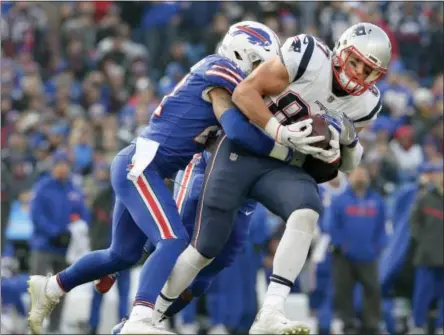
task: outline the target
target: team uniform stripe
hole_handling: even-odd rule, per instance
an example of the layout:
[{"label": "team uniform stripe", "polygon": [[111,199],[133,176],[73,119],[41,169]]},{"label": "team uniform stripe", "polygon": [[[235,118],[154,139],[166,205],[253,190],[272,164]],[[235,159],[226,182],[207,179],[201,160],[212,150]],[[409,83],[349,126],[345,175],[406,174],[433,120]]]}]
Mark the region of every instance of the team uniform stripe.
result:
[{"label": "team uniform stripe", "polygon": [[142,174],[137,180],[134,184],[140,195],[142,199],[146,205],[156,224],[160,232],[162,239],[169,239],[176,238],[170,223],[161,206],[154,192],[148,182],[145,176]]},{"label": "team uniform stripe", "polygon": [[139,305],[148,307],[152,309],[154,309],[154,304],[150,302],[141,300],[136,300],[133,304],[133,306],[135,306]]},{"label": "team uniform stripe", "polygon": [[371,112],[367,115],[359,119],[354,121],[356,123],[367,121],[371,120],[373,117],[381,111],[382,107],[381,99],[380,98],[377,104]]},{"label": "team uniform stripe", "polygon": [[[190,184],[192,174],[195,167],[195,165],[192,160],[187,166],[184,172],[177,198],[176,203],[179,213],[181,213],[186,193]],[[198,155],[196,155],[192,158],[194,159]]]},{"label": "team uniform stripe", "polygon": [[303,76],[305,72],[314,50],[315,42],[313,37],[309,35],[305,35],[308,39],[308,44],[307,46],[304,54],[299,65],[297,73],[293,81],[293,82],[296,81]]},{"label": "team uniform stripe", "polygon": [[208,75],[212,75],[220,77],[228,81],[229,81],[235,85],[237,85],[241,82],[232,76],[227,73],[222,72],[222,71],[209,70],[204,74]]},{"label": "team uniform stripe", "polygon": [[59,286],[62,290],[63,292],[67,293],[67,291],[64,287],[59,274],[56,275],[56,280]]},{"label": "team uniform stripe", "polygon": [[236,28],[252,35],[260,39],[261,41],[266,42],[267,42],[267,39],[263,36],[259,34],[259,33],[252,29],[247,26],[237,26]]},{"label": "team uniform stripe", "polygon": [[217,155],[222,144],[226,138],[226,135],[223,135],[215,151],[211,160],[211,164],[210,164],[207,176],[204,181],[202,191],[202,197],[200,201],[199,202],[198,215],[196,219],[197,226],[195,230],[195,236],[192,243],[193,243],[194,247],[196,247],[196,246],[200,232],[202,218],[203,206],[205,199],[205,192],[208,180],[211,176],[212,170],[213,170],[216,159],[216,155]]},{"label": "team uniform stripe", "polygon": [[226,67],[218,65],[215,65],[211,68],[218,70],[216,69],[222,70],[229,73],[235,77],[240,81],[244,80],[243,79],[239,74],[232,70]]}]

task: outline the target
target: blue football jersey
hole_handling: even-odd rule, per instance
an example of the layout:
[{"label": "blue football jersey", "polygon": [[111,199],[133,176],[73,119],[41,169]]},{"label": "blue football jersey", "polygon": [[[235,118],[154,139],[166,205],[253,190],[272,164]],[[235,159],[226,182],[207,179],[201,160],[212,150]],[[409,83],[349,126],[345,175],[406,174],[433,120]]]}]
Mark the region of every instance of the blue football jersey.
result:
[{"label": "blue football jersey", "polygon": [[220,129],[218,121],[215,117],[211,103],[207,95],[208,89],[214,87],[221,87],[232,93],[237,85],[243,80],[245,76],[241,69],[232,61],[219,55],[210,55],[193,66],[190,71],[175,88],[172,93],[164,97],[160,105],[153,114],[150,124],[144,130],[140,136],[160,143],[156,158],[156,164],[162,169],[162,173],[166,176],[184,168],[192,158],[194,154],[204,150],[208,139]]}]

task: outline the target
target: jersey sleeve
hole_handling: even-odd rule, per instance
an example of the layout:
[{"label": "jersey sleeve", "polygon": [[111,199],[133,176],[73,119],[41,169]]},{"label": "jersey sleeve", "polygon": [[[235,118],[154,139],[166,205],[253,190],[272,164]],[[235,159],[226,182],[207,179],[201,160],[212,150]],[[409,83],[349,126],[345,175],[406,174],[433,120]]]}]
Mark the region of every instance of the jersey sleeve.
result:
[{"label": "jersey sleeve", "polygon": [[205,88],[202,96],[205,100],[209,102],[208,93],[212,88],[217,87],[221,87],[225,89],[232,94],[237,85],[242,81],[245,77],[244,73],[238,68],[232,64],[227,60],[220,60],[209,65],[204,69],[203,68],[202,74],[205,80]]},{"label": "jersey sleeve", "polygon": [[306,71],[309,63],[313,55],[314,50],[316,41],[312,35],[301,34],[287,39],[281,48],[282,55],[282,59],[287,70],[289,75],[289,82],[291,83],[296,81],[302,77]]},{"label": "jersey sleeve", "polygon": [[354,120],[354,125],[358,128],[365,127],[370,124],[375,120],[382,109],[382,101],[380,92],[376,86],[372,86],[366,93],[366,96],[364,96],[365,102],[363,105],[363,109],[361,114],[358,118]]}]

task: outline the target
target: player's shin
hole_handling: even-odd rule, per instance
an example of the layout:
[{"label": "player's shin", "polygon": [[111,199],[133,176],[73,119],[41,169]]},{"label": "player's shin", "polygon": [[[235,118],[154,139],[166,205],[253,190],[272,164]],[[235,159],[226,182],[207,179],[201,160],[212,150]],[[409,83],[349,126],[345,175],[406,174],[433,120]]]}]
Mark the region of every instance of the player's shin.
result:
[{"label": "player's shin", "polygon": [[310,209],[301,209],[293,212],[287,220],[286,228],[275,254],[273,264],[273,274],[271,277],[271,281],[266,294],[264,305],[270,305],[274,307],[283,309],[283,305],[286,298],[287,298],[295,280],[301,271],[306,260],[316,224],[319,216],[318,213]]},{"label": "player's shin", "polygon": [[129,320],[134,321],[147,318],[154,318],[153,311],[154,307],[154,303],[168,277],[171,272],[176,261],[181,253],[185,248],[188,241],[181,239],[166,239],[157,243],[155,250],[146,261],[142,268],[140,276],[139,287],[132,312],[131,312]]},{"label": "player's shin", "polygon": [[212,260],[205,257],[198,252],[193,246],[189,245],[187,249],[180,255],[172,271],[170,276],[157,299],[156,302],[153,314],[153,321],[155,322],[159,321],[172,303],[192,282],[200,271],[202,269],[209,264]]}]

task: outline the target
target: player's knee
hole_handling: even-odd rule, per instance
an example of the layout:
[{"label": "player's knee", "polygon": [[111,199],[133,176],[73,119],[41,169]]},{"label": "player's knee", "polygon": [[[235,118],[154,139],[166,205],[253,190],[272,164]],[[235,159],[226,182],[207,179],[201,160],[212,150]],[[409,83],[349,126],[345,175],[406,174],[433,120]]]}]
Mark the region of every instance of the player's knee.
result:
[{"label": "player's knee", "polygon": [[133,266],[134,265],[140,260],[141,256],[141,252],[122,252],[122,250],[119,250],[112,246],[108,249],[111,259],[112,257],[113,263],[119,264],[122,269],[126,269]]},{"label": "player's knee", "polygon": [[221,252],[223,248],[223,246],[220,242],[200,239],[199,243],[195,243],[195,250],[201,255],[207,259],[213,259],[218,256]]},{"label": "player's knee", "polygon": [[191,244],[183,251],[183,256],[190,265],[197,269],[201,269],[208,265],[213,259],[205,256],[198,250],[193,246]]},{"label": "player's knee", "polygon": [[189,243],[188,237],[184,238],[186,237],[183,238],[165,239],[159,241],[156,246],[156,250],[162,248],[167,248],[172,252],[179,254],[185,250]]},{"label": "player's knee", "polygon": [[307,234],[312,235],[314,232],[319,216],[318,212],[312,209],[304,208],[306,209],[298,209],[292,212],[287,221],[287,228],[298,230]]}]

